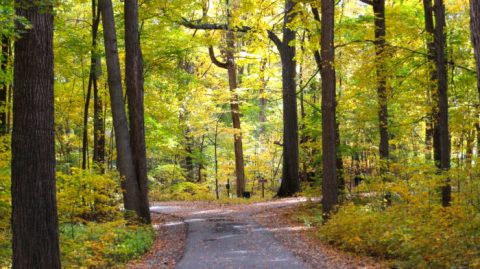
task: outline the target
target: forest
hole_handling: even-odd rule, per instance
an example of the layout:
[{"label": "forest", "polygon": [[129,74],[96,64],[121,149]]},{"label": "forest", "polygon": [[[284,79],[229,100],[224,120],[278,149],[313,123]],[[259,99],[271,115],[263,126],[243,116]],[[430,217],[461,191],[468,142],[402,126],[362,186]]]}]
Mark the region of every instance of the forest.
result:
[{"label": "forest", "polygon": [[480,268],[480,0],[34,0],[0,0],[0,268],[429,268]]}]

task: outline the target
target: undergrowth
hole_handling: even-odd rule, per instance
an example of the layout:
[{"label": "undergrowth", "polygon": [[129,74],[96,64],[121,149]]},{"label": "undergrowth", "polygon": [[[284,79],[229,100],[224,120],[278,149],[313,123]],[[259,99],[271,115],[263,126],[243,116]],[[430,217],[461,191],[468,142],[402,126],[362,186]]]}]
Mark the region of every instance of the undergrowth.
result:
[{"label": "undergrowth", "polygon": [[[378,178],[370,178],[346,195],[346,199],[336,210],[324,225],[320,203],[308,203],[298,209],[294,217],[308,226],[316,228],[319,239],[340,249],[384,259],[394,268],[480,268],[480,182],[478,182],[478,171],[463,172],[453,169],[450,174],[442,176],[435,172],[431,173],[426,169],[418,170],[403,167],[402,173],[396,174],[397,178],[388,182]],[[444,208],[440,203],[440,188],[446,176],[450,177],[454,192],[452,205]],[[384,199],[387,192],[391,195],[391,205]]]}]

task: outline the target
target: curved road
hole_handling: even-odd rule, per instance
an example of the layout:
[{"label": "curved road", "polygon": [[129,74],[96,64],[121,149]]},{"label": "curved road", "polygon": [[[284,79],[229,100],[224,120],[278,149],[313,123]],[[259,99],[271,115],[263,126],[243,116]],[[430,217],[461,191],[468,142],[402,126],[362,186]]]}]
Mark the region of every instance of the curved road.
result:
[{"label": "curved road", "polygon": [[184,254],[176,268],[181,269],[225,269],[229,268],[242,269],[260,268],[271,269],[307,269],[306,265],[296,257],[279,242],[274,238],[271,232],[257,224],[253,219],[253,215],[265,210],[278,207],[282,207],[301,202],[298,198],[273,202],[239,206],[214,208],[210,205],[209,209],[190,207],[186,205],[160,205],[151,207],[152,212],[164,213],[181,216],[188,225],[188,232]]}]

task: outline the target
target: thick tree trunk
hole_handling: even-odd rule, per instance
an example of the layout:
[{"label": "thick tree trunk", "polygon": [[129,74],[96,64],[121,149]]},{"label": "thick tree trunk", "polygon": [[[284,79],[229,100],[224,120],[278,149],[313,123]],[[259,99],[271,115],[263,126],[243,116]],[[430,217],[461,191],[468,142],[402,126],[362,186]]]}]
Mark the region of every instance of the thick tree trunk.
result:
[{"label": "thick tree trunk", "polygon": [[376,55],[375,62],[376,66],[377,88],[377,92],[379,109],[378,114],[379,120],[380,142],[379,148],[380,158],[383,160],[389,160],[389,142],[388,119],[388,108],[387,85],[387,72],[386,61],[387,57],[386,50],[386,39],[385,41],[386,34],[385,11],[385,0],[374,0],[372,5],[375,17],[374,21],[375,27],[375,49]]},{"label": "thick tree trunk", "polygon": [[334,35],[334,12],[335,4],[333,0],[322,0],[321,7],[321,34],[322,84],[322,122],[323,174],[322,193],[323,197],[322,202],[324,216],[328,218],[331,211],[338,202],[338,189],[336,165],[336,155],[337,151],[336,146],[336,102],[335,98],[336,94],[336,79],[334,63],[335,61]]},{"label": "thick tree trunk", "polygon": [[[445,51],[446,47],[445,28],[446,23],[445,20],[445,6],[443,0],[435,0],[434,12],[435,18],[435,36],[434,34],[436,53],[436,67],[438,79],[438,97],[439,119],[438,125],[439,133],[440,157],[440,163],[439,168],[445,171],[450,169],[450,158],[451,144],[449,135],[448,104],[448,96],[447,91],[448,87],[447,76],[447,71]],[[442,203],[445,207],[449,205],[451,200],[451,187],[448,179],[442,189]]]},{"label": "thick tree trunk", "polygon": [[439,167],[440,159],[439,127],[438,121],[439,123],[438,94],[437,87],[438,75],[436,69],[436,49],[434,35],[435,37],[435,28],[434,21],[432,0],[423,0],[425,19],[425,28],[427,33],[428,65],[430,76],[430,81],[429,97],[431,101],[431,110],[427,116],[426,143],[426,150],[430,150],[433,143],[434,162]]},{"label": "thick tree trunk", "polygon": [[[470,17],[471,37],[475,55],[477,76],[477,88],[479,99],[479,103],[480,101],[480,0],[470,0]],[[480,102],[477,108],[477,112],[480,120]],[[477,141],[478,145],[477,147],[480,146],[480,135],[477,135],[478,137]],[[477,132],[479,132],[480,124],[477,124]]]},{"label": "thick tree trunk", "polygon": [[143,66],[143,61],[140,43],[140,36],[138,22],[138,4],[137,0],[124,1],[125,30],[126,64],[126,84],[128,100],[130,121],[130,138],[134,164],[140,193],[139,216],[148,223],[151,221],[150,216],[148,196],[148,184],[147,169],[146,148],[144,118],[144,89]]},{"label": "thick tree trunk", "polygon": [[480,0],[470,0],[470,20],[471,32],[472,42],[474,49],[476,63],[477,77],[477,86],[479,97],[480,99]]},{"label": "thick tree trunk", "polygon": [[300,190],[299,176],[299,151],[298,128],[297,102],[296,95],[296,59],[295,61],[296,50],[295,46],[291,46],[291,42],[295,40],[297,32],[289,28],[296,14],[293,10],[296,1],[290,0],[285,0],[285,6],[283,32],[283,41],[277,44],[280,53],[282,64],[283,100],[283,136],[284,140],[283,145],[283,169],[281,185],[276,195],[282,197],[291,196]]},{"label": "thick tree trunk", "polygon": [[[8,116],[7,118],[8,112],[8,88],[9,86],[6,80],[6,75],[4,81],[0,81],[0,135],[5,135],[8,131]],[[1,73],[6,74],[8,71],[9,47],[10,47],[9,40],[8,36],[1,35],[1,48],[0,65]]]},{"label": "thick tree trunk", "polygon": [[[340,125],[335,114],[335,132],[336,152],[337,150],[336,159],[336,164],[338,187],[340,194],[344,191],[345,187],[344,170],[342,155],[340,151],[341,140],[340,135]],[[317,67],[321,72],[322,69],[322,57],[319,51],[315,49],[314,56]],[[320,14],[317,8],[312,7],[312,12],[316,21],[321,24]],[[335,109],[336,111],[336,106]]]},{"label": "thick tree trunk", "polygon": [[120,66],[118,54],[115,25],[112,4],[111,0],[100,0],[99,3],[104,31],[104,38],[107,68],[109,89],[113,122],[115,135],[117,154],[117,167],[122,178],[122,185],[124,202],[124,206],[126,210],[134,211],[139,217],[144,217],[144,210],[141,201],[141,194],[137,178],[130,141],[130,137],[123,95]]},{"label": "thick tree trunk", "polygon": [[50,269],[61,268],[60,261],[58,222],[56,200],[55,173],[54,105],[53,40],[53,9],[50,5],[40,8],[34,5],[24,10],[20,5],[16,10],[17,15],[25,18],[31,23],[32,28],[23,32],[20,39],[15,42],[14,80],[15,87],[13,113],[14,113],[12,143],[12,226],[13,268],[33,268]]}]

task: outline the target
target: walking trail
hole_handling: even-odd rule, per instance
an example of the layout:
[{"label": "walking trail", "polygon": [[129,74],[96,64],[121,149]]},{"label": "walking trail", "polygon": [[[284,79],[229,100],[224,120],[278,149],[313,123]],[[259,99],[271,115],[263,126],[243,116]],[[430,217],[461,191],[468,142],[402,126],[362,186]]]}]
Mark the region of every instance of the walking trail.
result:
[{"label": "walking trail", "polygon": [[[307,200],[303,198],[292,198],[260,203],[235,205],[220,205],[215,203],[199,202],[169,202],[159,203],[151,207],[152,214],[157,217],[162,216],[162,220],[156,220],[157,235],[160,246],[154,246],[152,251],[136,264],[129,266],[131,268],[166,268],[189,269],[251,269],[255,268],[290,269],[325,268],[376,268],[355,259],[349,262],[342,261],[338,262],[338,257],[331,257],[321,249],[312,249],[302,238],[296,237],[278,238],[278,233],[284,236],[293,231],[299,231],[307,227],[288,227],[278,228],[277,212],[286,209],[290,209]],[[300,252],[295,250],[302,247]]]}]

